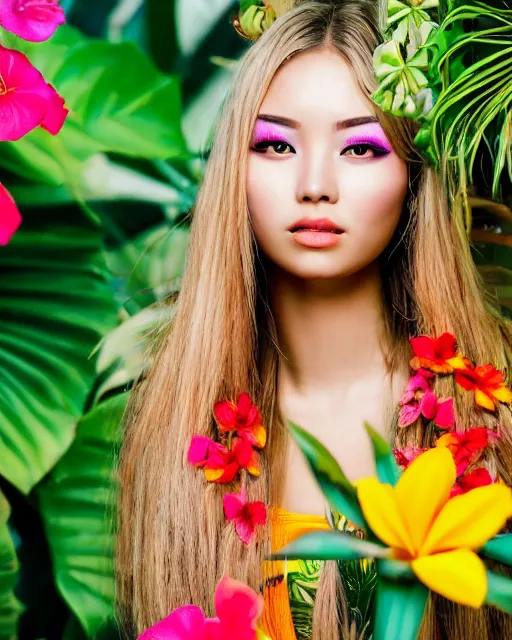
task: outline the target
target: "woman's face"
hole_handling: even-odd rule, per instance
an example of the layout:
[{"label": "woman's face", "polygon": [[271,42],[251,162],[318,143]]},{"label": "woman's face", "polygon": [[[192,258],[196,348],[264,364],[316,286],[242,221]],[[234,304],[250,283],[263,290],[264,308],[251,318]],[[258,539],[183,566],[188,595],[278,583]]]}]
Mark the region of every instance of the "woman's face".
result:
[{"label": "woman's face", "polygon": [[285,271],[302,278],[333,278],[351,275],[374,262],[387,246],[398,224],[407,190],[408,178],[407,166],[393,150],[377,120],[372,106],[359,88],[348,65],[338,54],[326,49],[318,49],[299,54],[286,63],[275,77],[262,104],[251,141],[247,181],[248,200],[251,220],[259,247],[270,260]]}]

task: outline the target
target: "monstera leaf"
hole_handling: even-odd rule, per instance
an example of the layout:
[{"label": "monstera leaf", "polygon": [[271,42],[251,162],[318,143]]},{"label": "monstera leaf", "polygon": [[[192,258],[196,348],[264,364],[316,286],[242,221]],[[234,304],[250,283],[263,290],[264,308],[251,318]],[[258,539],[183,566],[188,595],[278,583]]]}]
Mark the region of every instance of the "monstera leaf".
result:
[{"label": "monstera leaf", "polygon": [[53,466],[71,444],[95,376],[95,361],[90,356],[93,349],[106,332],[117,324],[117,307],[113,299],[110,280],[102,252],[102,233],[98,226],[74,208],[58,214],[26,214],[24,223],[9,245],[0,251],[0,417],[0,458],[4,477],[22,492],[27,493]]},{"label": "monstera leaf", "polygon": [[114,471],[114,455],[119,440],[121,421],[128,394],[122,394],[109,399],[95,408],[79,422],[74,442],[68,451],[36,491],[51,553],[56,583],[61,594],[81,623],[88,637],[92,638],[112,614],[114,592],[113,571],[113,545],[116,485]]}]

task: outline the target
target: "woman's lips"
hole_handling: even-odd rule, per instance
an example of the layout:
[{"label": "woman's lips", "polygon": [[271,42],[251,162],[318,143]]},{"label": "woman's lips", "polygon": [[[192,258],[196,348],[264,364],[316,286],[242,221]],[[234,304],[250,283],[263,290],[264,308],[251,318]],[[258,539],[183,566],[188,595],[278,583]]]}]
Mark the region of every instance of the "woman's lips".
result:
[{"label": "woman's lips", "polygon": [[319,219],[303,218],[292,225],[289,230],[293,235],[296,242],[304,246],[316,248],[320,248],[332,246],[338,243],[343,230],[330,220],[326,218]]},{"label": "woman's lips", "polygon": [[337,244],[340,240],[342,232],[336,232],[319,230],[305,229],[294,231],[293,233],[293,237],[296,242],[304,246],[315,248],[320,248],[333,246]]}]

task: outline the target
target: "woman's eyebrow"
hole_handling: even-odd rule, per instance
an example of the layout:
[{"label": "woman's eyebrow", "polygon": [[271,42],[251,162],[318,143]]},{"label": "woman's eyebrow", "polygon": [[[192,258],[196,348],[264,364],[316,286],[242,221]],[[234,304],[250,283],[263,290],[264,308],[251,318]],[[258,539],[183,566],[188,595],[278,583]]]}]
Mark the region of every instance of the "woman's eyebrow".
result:
[{"label": "woman's eyebrow", "polygon": [[[336,122],[334,126],[334,130],[341,130],[370,123],[377,123],[380,121],[374,116],[362,116],[347,119]],[[259,114],[257,119],[263,121],[277,124],[295,129],[300,129],[301,125],[298,121],[287,117],[268,114]]]}]

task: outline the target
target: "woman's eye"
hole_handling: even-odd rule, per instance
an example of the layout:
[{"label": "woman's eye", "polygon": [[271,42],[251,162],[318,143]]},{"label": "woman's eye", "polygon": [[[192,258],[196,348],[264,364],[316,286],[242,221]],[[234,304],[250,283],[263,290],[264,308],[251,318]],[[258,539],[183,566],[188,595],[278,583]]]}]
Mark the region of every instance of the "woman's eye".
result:
[{"label": "woman's eye", "polygon": [[388,152],[385,150],[369,144],[358,144],[350,146],[343,150],[342,154],[349,157],[366,158],[376,157],[384,155],[387,155]]},{"label": "woman's eye", "polygon": [[286,155],[290,153],[295,153],[295,151],[291,145],[283,141],[262,141],[254,145],[253,149],[259,152],[264,153],[271,149],[273,153],[280,155]]}]

